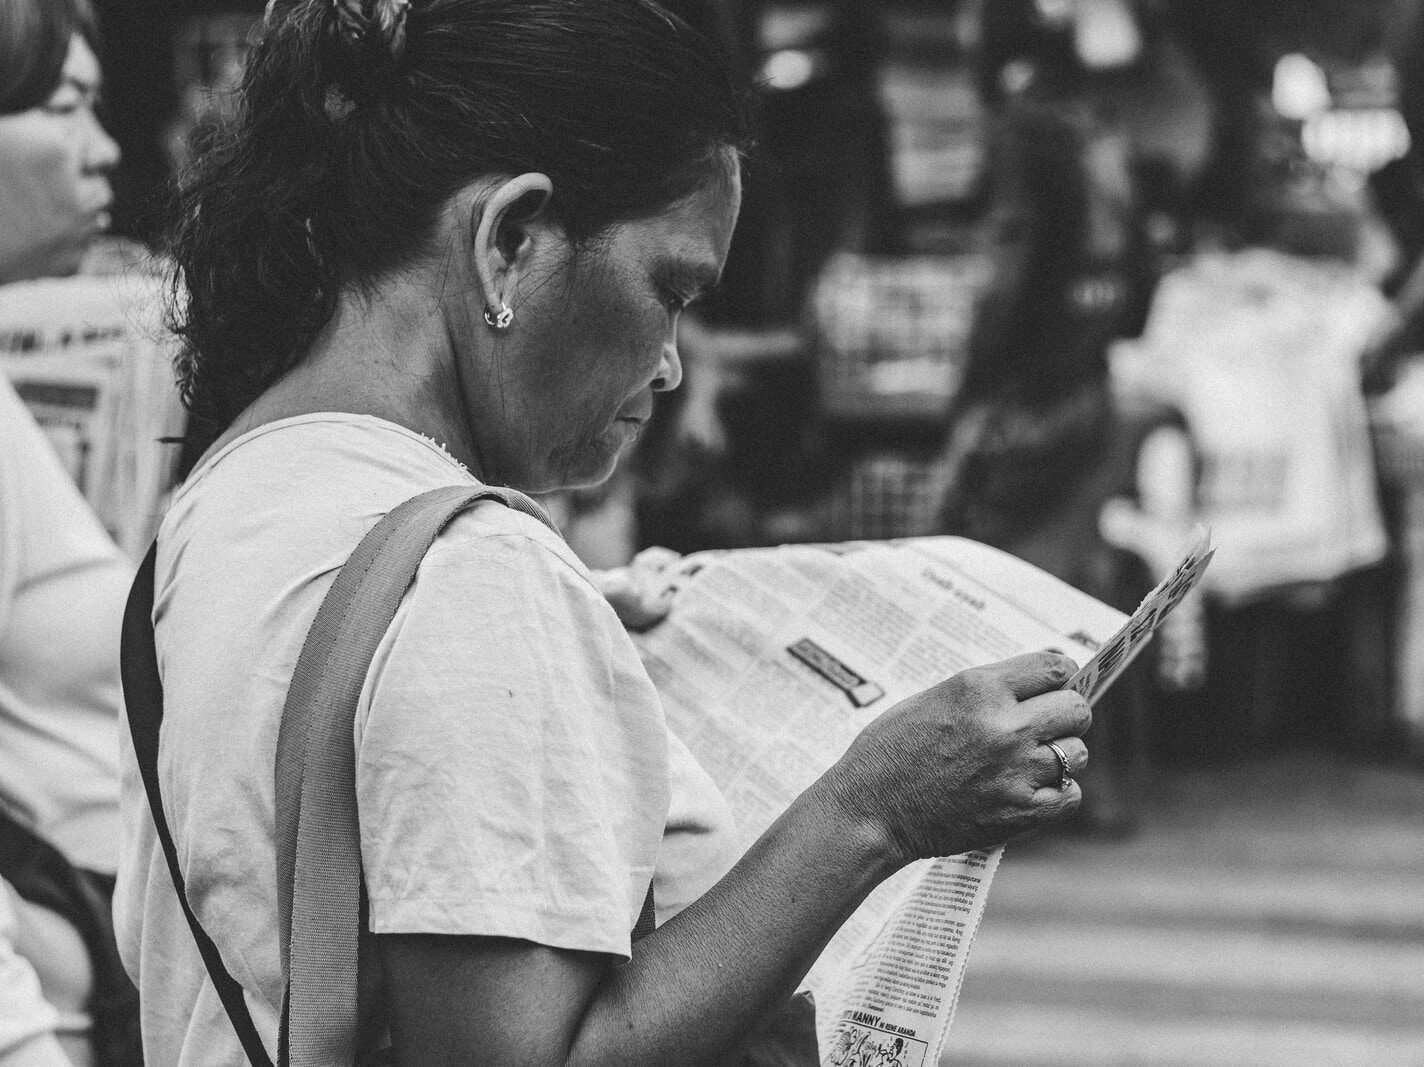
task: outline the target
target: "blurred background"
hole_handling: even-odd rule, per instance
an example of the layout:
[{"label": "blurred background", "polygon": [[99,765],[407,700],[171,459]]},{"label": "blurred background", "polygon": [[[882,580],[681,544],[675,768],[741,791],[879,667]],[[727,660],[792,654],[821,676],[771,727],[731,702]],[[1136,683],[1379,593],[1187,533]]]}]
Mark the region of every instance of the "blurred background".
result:
[{"label": "blurred background", "polygon": [[[609,484],[552,501],[576,550],[593,566],[618,566],[647,544],[696,549],[950,533],[992,542],[1129,611],[1203,521],[1220,547],[1206,582],[1099,710],[1083,812],[1061,832],[1012,845],[979,936],[946,1063],[1424,1063],[1424,143],[1424,18],[1419,0],[725,0],[725,30],[760,86],[761,144],[746,166],[744,211],[721,288],[687,316],[680,342],[687,377]],[[123,149],[113,215],[115,236],[153,246],[170,182],[229,106],[262,4],[101,1],[106,123]],[[176,417],[160,383],[169,352],[120,321],[82,334],[6,320],[0,307],[0,367],[8,372],[122,545],[145,545],[172,460],[150,441]]]}]

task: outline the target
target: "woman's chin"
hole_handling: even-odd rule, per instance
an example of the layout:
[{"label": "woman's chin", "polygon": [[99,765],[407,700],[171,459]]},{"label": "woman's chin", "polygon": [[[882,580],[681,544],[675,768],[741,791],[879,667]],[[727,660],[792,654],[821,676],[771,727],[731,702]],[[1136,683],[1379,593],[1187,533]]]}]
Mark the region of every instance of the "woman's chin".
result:
[{"label": "woman's chin", "polygon": [[503,483],[527,493],[541,494],[593,488],[605,482],[613,475],[622,452],[621,448],[602,450],[596,455],[582,454],[571,462],[550,464],[543,472],[536,472],[518,481],[510,481]]},{"label": "woman's chin", "polygon": [[589,469],[576,473],[571,473],[561,488],[569,490],[579,490],[593,488],[602,484],[611,478],[616,469],[620,453],[616,453],[597,469]]},{"label": "woman's chin", "polygon": [[600,433],[585,435],[575,444],[567,444],[552,451],[536,469],[528,471],[523,484],[513,481],[505,483],[527,492],[544,493],[593,488],[607,481],[614,473],[620,459],[636,441],[643,427],[642,419],[616,419]]},{"label": "woman's chin", "polygon": [[8,260],[0,258],[0,285],[12,282],[71,276],[80,272],[88,245],[87,241],[81,244],[67,243],[18,255]]},{"label": "woman's chin", "polygon": [[85,263],[85,259],[91,247],[93,235],[87,233],[81,237],[60,247],[54,249],[45,262],[43,272],[40,276],[47,277],[67,277],[80,273]]}]

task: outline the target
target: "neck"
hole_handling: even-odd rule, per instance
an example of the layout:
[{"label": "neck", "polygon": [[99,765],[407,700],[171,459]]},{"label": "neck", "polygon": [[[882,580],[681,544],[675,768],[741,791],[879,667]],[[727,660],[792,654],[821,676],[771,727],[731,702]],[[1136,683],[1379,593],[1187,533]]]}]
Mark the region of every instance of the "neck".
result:
[{"label": "neck", "polygon": [[395,283],[385,286],[369,298],[345,292],[330,322],[299,364],[263,393],[236,421],[215,447],[258,426],[284,418],[324,411],[369,415],[393,422],[437,441],[477,477],[483,476],[472,438],[454,351],[438,303],[416,286]]}]

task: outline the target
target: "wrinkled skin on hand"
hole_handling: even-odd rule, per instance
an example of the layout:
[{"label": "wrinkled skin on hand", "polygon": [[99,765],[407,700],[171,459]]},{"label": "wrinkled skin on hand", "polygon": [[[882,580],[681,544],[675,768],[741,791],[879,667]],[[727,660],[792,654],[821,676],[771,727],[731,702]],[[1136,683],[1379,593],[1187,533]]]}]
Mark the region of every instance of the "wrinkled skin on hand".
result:
[{"label": "wrinkled skin on hand", "polygon": [[1061,789],[1061,766],[1046,742],[1056,741],[1069,757],[1071,773],[1081,773],[1088,756],[1079,738],[1091,722],[1091,710],[1080,694],[1059,689],[1077,668],[1070,658],[1044,651],[965,671],[891,707],[865,729],[824,780],[841,807],[881,828],[900,863],[994,846],[1026,830],[1057,821],[1072,812],[1082,800],[1076,781]]}]

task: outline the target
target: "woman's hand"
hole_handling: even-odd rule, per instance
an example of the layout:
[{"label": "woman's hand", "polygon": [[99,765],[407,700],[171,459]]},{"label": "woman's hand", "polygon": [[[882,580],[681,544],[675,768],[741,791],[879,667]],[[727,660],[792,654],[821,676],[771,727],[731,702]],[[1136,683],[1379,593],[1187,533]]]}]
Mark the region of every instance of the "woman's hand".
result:
[{"label": "woman's hand", "polygon": [[1063,768],[1049,741],[1064,750],[1072,776],[1083,772],[1088,752],[1079,737],[1091,723],[1091,710],[1082,695],[1060,689],[1077,668],[1069,657],[1044,651],[965,671],[893,706],[867,727],[820,783],[842,809],[880,829],[899,864],[996,845],[1027,829],[1058,820],[1077,808],[1082,792],[1071,779],[1063,788]]},{"label": "woman's hand", "polygon": [[627,567],[593,572],[595,581],[626,629],[633,632],[645,631],[660,622],[670,611],[675,590],[666,583],[664,576],[667,567],[678,562],[682,558],[680,554],[667,548],[651,547],[640,552]]}]

